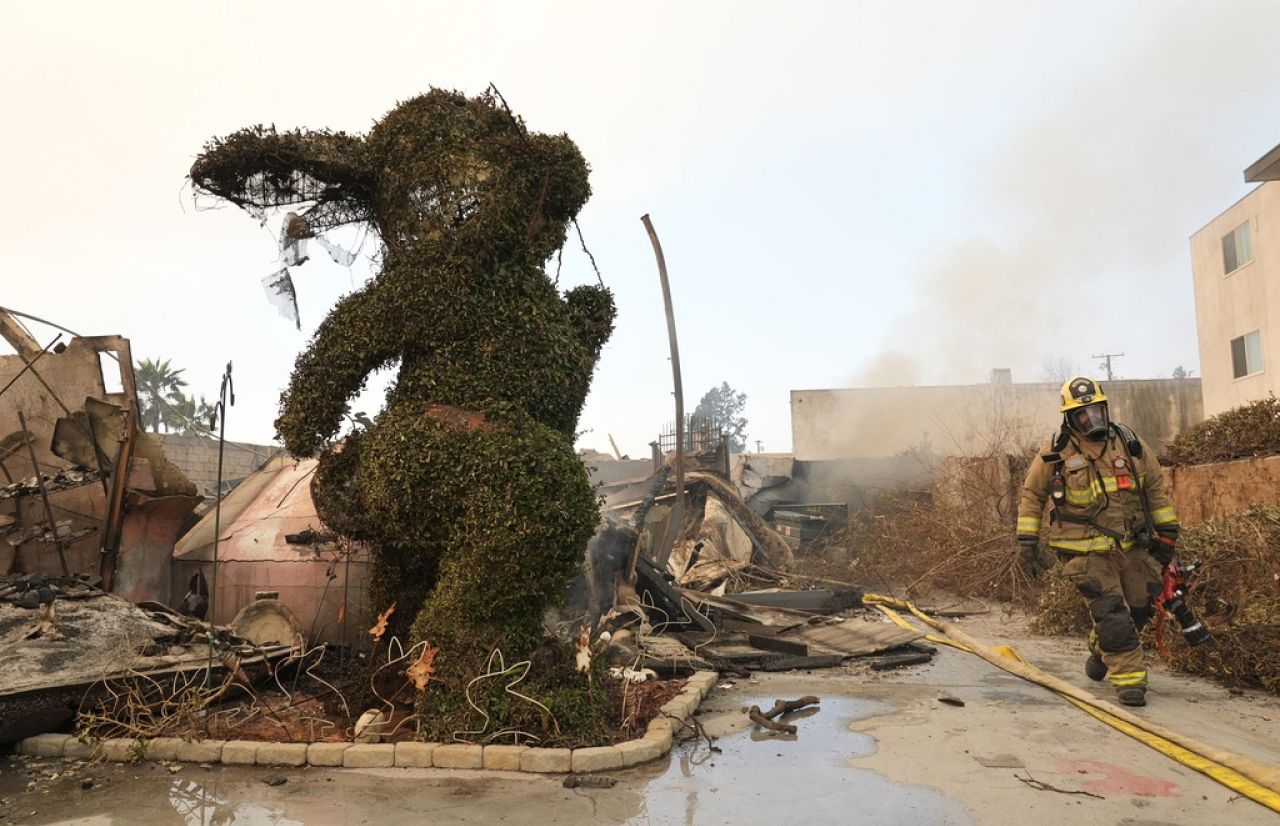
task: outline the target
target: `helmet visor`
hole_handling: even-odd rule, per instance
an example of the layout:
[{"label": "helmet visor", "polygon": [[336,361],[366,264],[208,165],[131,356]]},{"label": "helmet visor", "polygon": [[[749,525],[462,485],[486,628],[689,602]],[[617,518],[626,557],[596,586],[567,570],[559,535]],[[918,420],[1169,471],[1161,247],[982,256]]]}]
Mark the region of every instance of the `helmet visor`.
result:
[{"label": "helmet visor", "polygon": [[1087,437],[1094,437],[1105,434],[1109,427],[1109,421],[1106,403],[1093,403],[1068,412],[1069,421],[1073,429]]}]

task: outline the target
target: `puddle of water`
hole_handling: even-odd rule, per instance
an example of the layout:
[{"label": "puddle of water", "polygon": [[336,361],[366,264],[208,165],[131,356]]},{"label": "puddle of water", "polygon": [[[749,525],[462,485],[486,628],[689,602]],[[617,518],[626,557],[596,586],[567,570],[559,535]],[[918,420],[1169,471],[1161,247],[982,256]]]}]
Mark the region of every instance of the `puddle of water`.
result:
[{"label": "puddle of water", "polygon": [[187,826],[267,826],[305,826],[300,821],[284,818],[282,810],[247,801],[232,802],[222,798],[205,786],[195,781],[175,778],[168,790],[168,800],[174,811]]},{"label": "puddle of water", "polygon": [[[711,753],[704,742],[686,744],[672,752],[669,768],[645,787],[642,812],[629,820],[628,824],[791,823],[857,822],[883,824],[969,824],[973,822],[962,805],[931,788],[894,783],[869,770],[850,767],[847,761],[875,753],[875,738],[850,730],[852,722],[890,710],[886,704],[845,697],[823,698],[820,711],[799,712],[782,718],[797,725],[797,735],[772,735],[744,721],[743,715],[708,715],[704,722],[723,752]],[[770,708],[773,698],[747,698],[742,703]],[[733,730],[722,734],[714,729],[727,724]]]}]

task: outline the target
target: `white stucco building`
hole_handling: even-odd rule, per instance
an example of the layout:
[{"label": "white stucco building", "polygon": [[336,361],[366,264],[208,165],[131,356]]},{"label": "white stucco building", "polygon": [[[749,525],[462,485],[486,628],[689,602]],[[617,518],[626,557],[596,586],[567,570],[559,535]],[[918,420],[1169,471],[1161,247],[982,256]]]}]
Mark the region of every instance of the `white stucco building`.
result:
[{"label": "white stucco building", "polygon": [[1280,395],[1280,145],[1245,170],[1245,180],[1260,184],[1190,237],[1190,241],[1205,416],[1209,416],[1273,393]]}]

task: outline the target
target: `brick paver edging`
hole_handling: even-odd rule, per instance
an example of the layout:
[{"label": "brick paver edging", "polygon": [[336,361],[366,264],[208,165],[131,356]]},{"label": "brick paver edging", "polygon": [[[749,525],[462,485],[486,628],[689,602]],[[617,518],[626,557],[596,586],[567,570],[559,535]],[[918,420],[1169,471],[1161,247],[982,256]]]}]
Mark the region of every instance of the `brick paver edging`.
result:
[{"label": "brick paver edging", "polygon": [[288,743],[245,741],[188,741],[178,738],[155,738],[144,742],[129,738],[116,738],[86,743],[69,734],[41,734],[19,742],[18,753],[32,756],[128,762],[137,760],[218,763],[229,765],[350,767],[355,768],[396,767],[485,769],[547,773],[587,773],[628,767],[660,758],[672,748],[674,736],[720,679],[715,671],[698,671],[688,679],[682,692],[660,708],[659,713],[649,724],[643,737],[614,745],[573,749],[496,745],[449,744],[412,742],[365,744],[338,742]]}]

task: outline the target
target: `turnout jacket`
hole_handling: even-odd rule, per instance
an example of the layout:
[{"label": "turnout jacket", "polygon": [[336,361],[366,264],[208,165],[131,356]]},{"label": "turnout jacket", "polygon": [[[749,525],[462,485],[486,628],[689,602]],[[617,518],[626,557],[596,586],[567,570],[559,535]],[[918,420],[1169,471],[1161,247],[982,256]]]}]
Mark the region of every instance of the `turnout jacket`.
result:
[{"label": "turnout jacket", "polygon": [[[1032,463],[1021,488],[1016,531],[1019,537],[1036,537],[1040,533],[1048,504],[1047,542],[1052,549],[1073,553],[1107,552],[1116,547],[1127,549],[1135,546],[1135,532],[1147,526],[1141,492],[1145,491],[1152,523],[1156,528],[1177,525],[1177,516],[1165,489],[1162,471],[1154,453],[1145,442],[1133,437],[1140,449],[1130,452],[1130,445],[1113,424],[1105,441],[1088,441],[1073,432],[1061,449],[1055,450],[1056,439],[1048,443]],[[1051,495],[1055,488],[1063,492],[1060,501]],[[1058,475],[1062,482],[1054,484]]]}]

